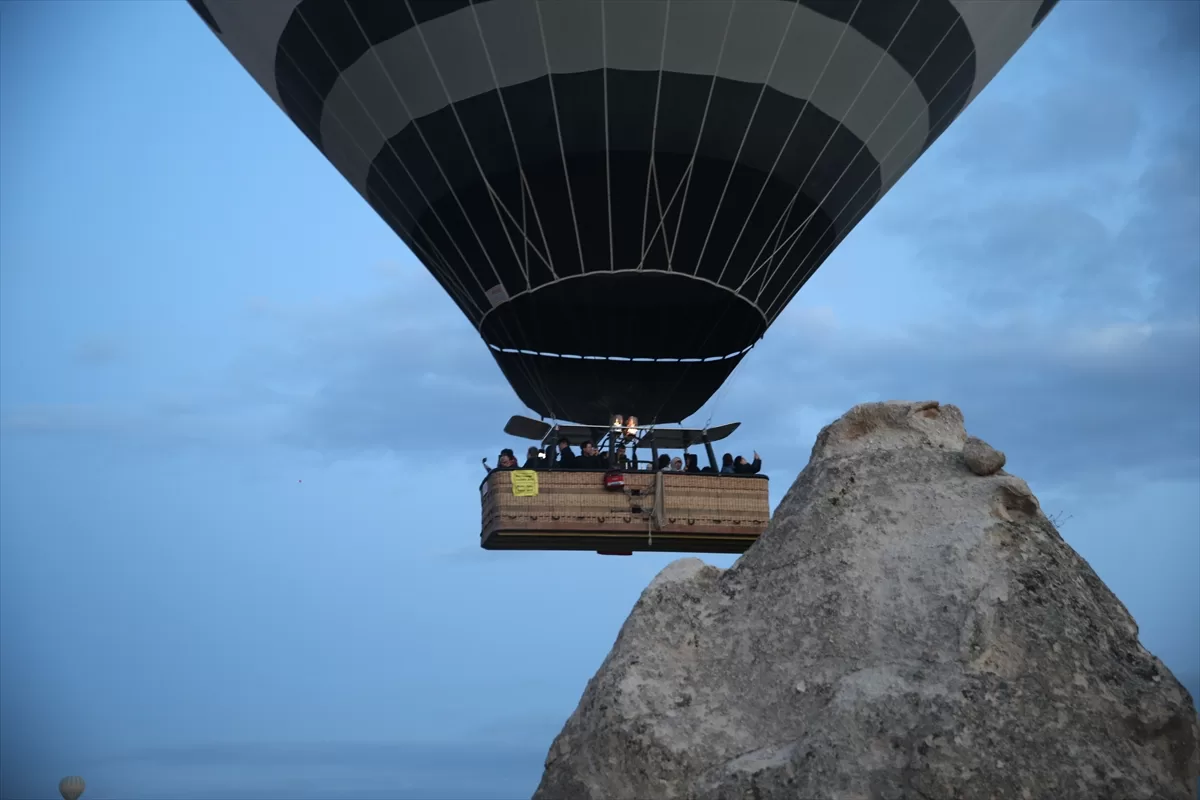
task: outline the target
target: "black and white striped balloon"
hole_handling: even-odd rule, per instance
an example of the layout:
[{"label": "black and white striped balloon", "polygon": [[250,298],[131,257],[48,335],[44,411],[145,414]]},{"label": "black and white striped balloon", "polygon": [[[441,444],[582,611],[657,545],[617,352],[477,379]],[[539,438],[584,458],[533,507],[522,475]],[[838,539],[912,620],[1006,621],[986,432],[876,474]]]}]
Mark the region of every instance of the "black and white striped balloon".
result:
[{"label": "black and white striped balloon", "polygon": [[397,0],[188,0],[240,63],[415,253],[479,331],[520,398],[544,416],[591,423],[618,413],[658,422],[681,421],[707,400],[839,242],[991,80],[1034,30],[1057,0]]}]

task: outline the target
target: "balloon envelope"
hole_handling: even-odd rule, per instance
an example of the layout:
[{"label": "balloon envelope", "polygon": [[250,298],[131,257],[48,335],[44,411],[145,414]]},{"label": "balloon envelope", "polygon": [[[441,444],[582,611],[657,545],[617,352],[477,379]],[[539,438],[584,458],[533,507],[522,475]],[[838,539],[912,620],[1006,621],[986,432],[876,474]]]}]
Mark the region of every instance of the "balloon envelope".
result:
[{"label": "balloon envelope", "polygon": [[633,413],[646,423],[679,421],[701,408],[838,243],[964,109],[1031,34],[1057,0],[861,0],[708,0],[704,2],[536,0],[188,0],[247,71],[413,251],[477,329],[523,403],[545,416],[591,423]]}]

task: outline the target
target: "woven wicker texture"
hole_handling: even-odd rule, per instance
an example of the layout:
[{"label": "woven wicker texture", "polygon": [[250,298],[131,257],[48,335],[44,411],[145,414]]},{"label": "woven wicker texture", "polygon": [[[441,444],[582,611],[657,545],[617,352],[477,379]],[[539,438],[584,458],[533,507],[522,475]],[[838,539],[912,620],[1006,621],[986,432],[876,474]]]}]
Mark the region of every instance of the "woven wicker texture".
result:
[{"label": "woven wicker texture", "polygon": [[[538,471],[539,492],[535,497],[515,496],[512,491],[512,472],[493,471],[482,486],[482,527],[485,534],[495,530],[601,530],[617,532],[645,532],[649,527],[655,503],[655,473],[626,472],[624,491],[605,489],[603,472]],[[768,480],[701,474],[664,473],[664,525],[661,532],[695,533],[722,530],[746,534],[762,532],[769,519]]]}]

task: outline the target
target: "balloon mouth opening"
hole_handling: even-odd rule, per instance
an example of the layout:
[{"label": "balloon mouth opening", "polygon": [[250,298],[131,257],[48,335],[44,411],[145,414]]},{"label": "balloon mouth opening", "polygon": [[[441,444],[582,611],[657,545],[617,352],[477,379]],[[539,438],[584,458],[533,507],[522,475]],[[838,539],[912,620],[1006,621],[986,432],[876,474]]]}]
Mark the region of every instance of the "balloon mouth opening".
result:
[{"label": "balloon mouth opening", "polygon": [[752,349],[753,344],[734,352],[716,356],[687,358],[619,356],[609,355],[585,355],[549,352],[505,347],[489,343],[488,347],[496,353],[517,354],[550,358],[602,361],[660,363],[703,363],[725,361],[742,357]]},{"label": "balloon mouth opening", "polygon": [[650,271],[594,271],[558,279],[509,296],[493,308],[479,326],[480,335],[495,353],[550,359],[697,363],[729,361],[742,356],[760,337],[766,326],[762,311],[748,297],[731,287],[686,274]]}]

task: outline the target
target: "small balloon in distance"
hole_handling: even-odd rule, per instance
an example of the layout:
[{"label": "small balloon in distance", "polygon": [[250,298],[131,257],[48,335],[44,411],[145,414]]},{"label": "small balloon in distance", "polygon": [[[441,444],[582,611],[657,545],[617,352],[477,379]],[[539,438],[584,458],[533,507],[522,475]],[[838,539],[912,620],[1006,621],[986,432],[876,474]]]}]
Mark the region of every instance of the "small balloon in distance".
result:
[{"label": "small balloon in distance", "polygon": [[83,793],[86,787],[84,780],[78,776],[68,776],[60,780],[58,787],[61,795],[66,800],[77,800]]}]

